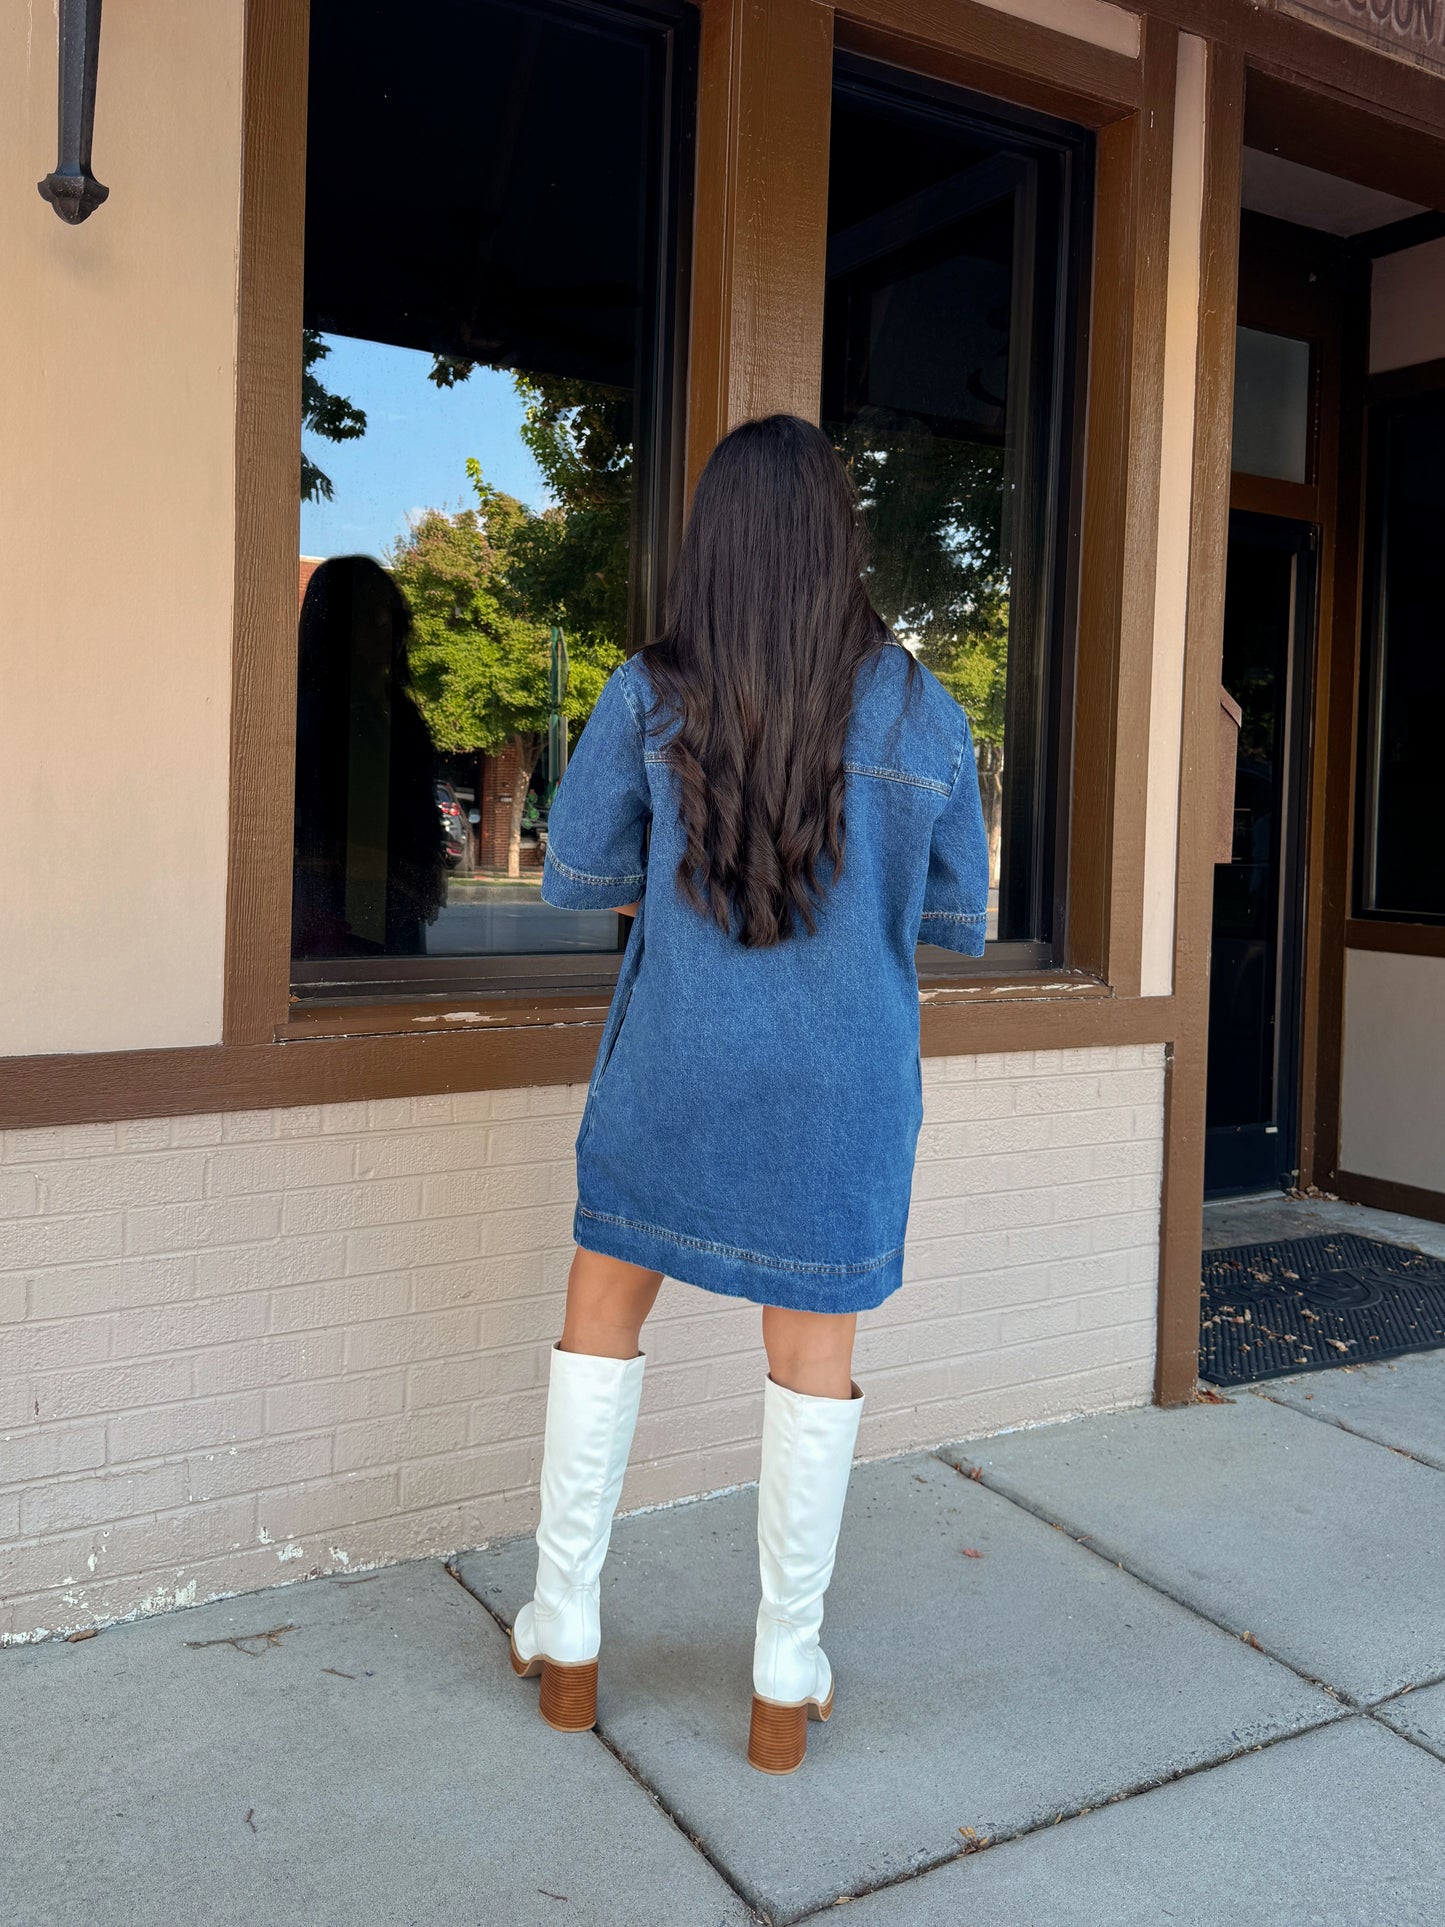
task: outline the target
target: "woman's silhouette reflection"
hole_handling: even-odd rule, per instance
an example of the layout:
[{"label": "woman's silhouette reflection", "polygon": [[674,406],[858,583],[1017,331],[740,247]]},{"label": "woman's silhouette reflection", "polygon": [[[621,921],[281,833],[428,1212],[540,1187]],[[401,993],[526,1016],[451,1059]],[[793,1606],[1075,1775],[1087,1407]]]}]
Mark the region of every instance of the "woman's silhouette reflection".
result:
[{"label": "woman's silhouette reflection", "polygon": [[443,832],[435,795],[436,758],[428,730],[412,696],[407,651],[410,616],[405,600],[386,570],[366,556],[325,560],[309,580],[300,614],[293,904],[293,953],[299,958],[422,954],[425,927],[434,921],[445,901]]}]

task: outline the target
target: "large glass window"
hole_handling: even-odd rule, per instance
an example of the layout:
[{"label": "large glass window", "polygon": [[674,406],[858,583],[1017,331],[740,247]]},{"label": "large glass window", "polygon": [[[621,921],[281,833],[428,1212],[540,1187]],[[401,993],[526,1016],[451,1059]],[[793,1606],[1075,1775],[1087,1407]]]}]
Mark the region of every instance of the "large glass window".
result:
[{"label": "large glass window", "polygon": [[681,5],[551,0],[312,0],[308,129],[293,975],[300,996],[449,994],[605,979],[625,921],[551,910],[539,900],[549,801],[606,675],[652,626],[678,505],[679,206],[690,178],[690,13]]},{"label": "large glass window", "polygon": [[[971,717],[992,863],[990,965],[1049,961],[1059,932],[1062,876],[1060,763],[1066,750],[1070,465],[1089,145],[1084,133],[846,59],[839,61],[833,104],[822,412],[825,427],[852,467],[870,532],[873,598],[886,621],[954,693]],[[957,972],[958,959],[922,951],[919,966]]]},{"label": "large glass window", "polygon": [[1441,775],[1441,718],[1445,713],[1445,552],[1440,533],[1445,524],[1445,394],[1435,393],[1378,406],[1371,411],[1368,525],[1371,590],[1366,620],[1360,799],[1358,905],[1361,914],[1426,922],[1445,922],[1445,787]]}]

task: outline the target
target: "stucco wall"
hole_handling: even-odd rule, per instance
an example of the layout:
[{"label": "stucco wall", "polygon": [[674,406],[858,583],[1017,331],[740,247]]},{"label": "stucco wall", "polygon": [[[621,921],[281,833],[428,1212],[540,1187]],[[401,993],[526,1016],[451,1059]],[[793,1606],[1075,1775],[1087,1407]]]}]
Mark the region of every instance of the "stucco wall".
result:
[{"label": "stucco wall", "polygon": [[1340,1162],[1342,1169],[1445,1193],[1445,959],[1353,950],[1346,953],[1346,973]]},{"label": "stucco wall", "polygon": [[240,150],[241,0],[126,0],[105,10],[94,155],[111,198],[80,228],[67,228],[34,190],[56,159],[56,19],[49,4],[19,0],[0,9],[0,179],[0,708],[0,1054],[215,1042],[219,1038],[226,848],[232,578],[234,363]]},{"label": "stucco wall", "polygon": [[[0,1137],[0,1636],[32,1636],[346,1567],[456,1549],[533,1524],[548,1347],[558,1331],[568,1261],[580,1088],[549,1089],[11,1133]],[[860,1450],[867,1455],[1148,1398],[1153,1372],[1163,1085],[1162,1049],[1151,1046],[929,1060],[905,1289],[862,1321],[856,1368],[868,1397]],[[669,1283],[646,1336],[647,1388],[624,1506],[654,1503],[755,1478],[763,1364],[756,1308]]]}]

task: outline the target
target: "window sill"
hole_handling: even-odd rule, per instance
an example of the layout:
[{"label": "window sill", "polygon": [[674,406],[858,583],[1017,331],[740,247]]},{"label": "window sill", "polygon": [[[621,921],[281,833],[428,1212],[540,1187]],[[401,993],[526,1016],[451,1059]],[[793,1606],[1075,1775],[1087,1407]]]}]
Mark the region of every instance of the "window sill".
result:
[{"label": "window sill", "polygon": [[[610,989],[586,993],[558,992],[527,998],[476,995],[397,1002],[350,1002],[298,1005],[274,1034],[277,1042],[378,1037],[477,1035],[490,1032],[562,1027],[601,1028],[610,1003]],[[919,1001],[922,1010],[1021,1002],[1113,1000],[1113,991],[1107,983],[1087,973],[1045,969],[1001,975],[965,974],[969,960],[958,959],[963,969],[957,977],[930,972],[919,980]]]},{"label": "window sill", "polygon": [[[590,1077],[608,999],[600,995],[460,1002],[335,1006],[296,1012],[270,1042],[7,1058],[0,1062],[0,1129],[22,1129],[582,1083]],[[1177,998],[1116,997],[1108,985],[1082,975],[1050,970],[1021,976],[929,981],[920,991],[921,1050],[926,1058],[1171,1043],[1179,1029]]]}]

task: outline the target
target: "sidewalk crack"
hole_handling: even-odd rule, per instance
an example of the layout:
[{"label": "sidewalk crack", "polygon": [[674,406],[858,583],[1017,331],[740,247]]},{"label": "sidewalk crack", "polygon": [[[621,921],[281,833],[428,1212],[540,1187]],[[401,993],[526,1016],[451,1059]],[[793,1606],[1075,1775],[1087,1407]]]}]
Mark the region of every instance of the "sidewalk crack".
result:
[{"label": "sidewalk crack", "polygon": [[1301,1406],[1285,1401],[1258,1387],[1248,1387],[1251,1394],[1276,1407],[1321,1423],[1331,1425],[1353,1437],[1395,1454],[1433,1471],[1445,1473],[1445,1461],[1434,1460],[1363,1431],[1339,1417],[1329,1414],[1301,1410]]},{"label": "sidewalk crack", "polygon": [[1225,1622],[1107,1548],[1095,1543],[1091,1535],[1080,1533],[1029,1500],[986,1477],[982,1468],[976,1464],[955,1462],[936,1447],[930,1455],[964,1479],[976,1483],[1063,1534],[1092,1555],[1108,1563],[1217,1630],[1263,1654],[1306,1683],[1315,1686],[1351,1712],[1368,1711],[1367,1704],[1341,1688],[1317,1676],[1263,1644],[1256,1635]]},{"label": "sidewalk crack", "polygon": [[[758,1909],[740,1889],[735,1878],[707,1845],[691,1831],[663,1796],[615,1741],[609,1738],[600,1720],[591,1730],[593,1738],[609,1753],[695,1851],[703,1858],[760,1927],[776,1927],[772,1917]],[[511,1625],[465,1579],[453,1561],[443,1561],[444,1570],[479,1606],[510,1641]]]}]

